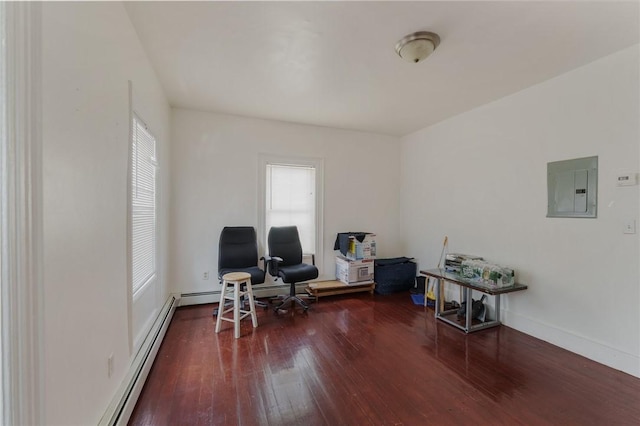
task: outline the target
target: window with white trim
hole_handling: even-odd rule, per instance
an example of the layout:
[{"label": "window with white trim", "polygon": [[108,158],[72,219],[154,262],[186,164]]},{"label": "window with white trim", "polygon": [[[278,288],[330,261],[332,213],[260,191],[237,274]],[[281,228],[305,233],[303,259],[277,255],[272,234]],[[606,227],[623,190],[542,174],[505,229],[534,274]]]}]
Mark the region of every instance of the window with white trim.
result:
[{"label": "window with white trim", "polygon": [[156,276],[156,172],[157,167],[156,154],[156,141],[146,125],[138,116],[134,114],[132,126],[131,173],[131,246],[132,289],[133,295]]},{"label": "window with white trim", "polygon": [[260,162],[260,171],[261,189],[260,194],[259,231],[266,250],[269,229],[273,226],[297,226],[304,254],[315,254],[317,266],[322,264],[322,191],[323,159],[311,158],[295,158],[275,156],[261,155]]},{"label": "window with white trim", "polygon": [[266,164],[266,197],[265,222],[267,231],[273,226],[280,226],[297,225],[302,247],[304,253],[315,254],[315,212],[316,208],[315,173],[315,167],[303,165]]}]

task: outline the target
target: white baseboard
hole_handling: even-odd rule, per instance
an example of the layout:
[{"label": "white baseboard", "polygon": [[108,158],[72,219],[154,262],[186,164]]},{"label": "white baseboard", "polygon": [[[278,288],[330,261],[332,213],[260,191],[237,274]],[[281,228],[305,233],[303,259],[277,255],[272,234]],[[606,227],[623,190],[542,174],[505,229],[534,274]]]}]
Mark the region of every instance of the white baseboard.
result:
[{"label": "white baseboard", "polygon": [[[180,302],[179,306],[187,306],[200,304],[219,303],[220,299],[221,288],[218,290],[214,290],[206,292],[190,293],[182,293],[180,296]],[[253,287],[254,296],[258,298],[271,297],[289,293],[289,284],[284,284],[264,285],[260,284]],[[304,293],[304,288],[309,284],[306,282],[304,283],[296,284],[296,293]]]},{"label": "white baseboard", "polygon": [[[501,311],[502,323],[519,331],[580,355],[592,360],[636,377],[640,377],[640,356],[629,353],[567,330],[530,318],[511,312],[503,307]],[[459,301],[461,298],[457,286],[448,286],[445,290],[446,301],[454,300]],[[488,315],[492,318],[495,310],[493,298],[491,297],[485,302],[489,310]],[[480,293],[474,293],[474,298],[480,298]]]},{"label": "white baseboard", "polygon": [[620,350],[560,328],[520,315],[516,314],[505,309],[502,312],[502,322],[506,325],[527,334],[588,358],[592,360],[636,377],[640,377],[640,357]]},{"label": "white baseboard", "polygon": [[132,362],[128,372],[120,387],[99,423],[100,426],[126,425],[128,422],[155,358],[179,301],[179,297],[175,295],[170,295],[160,312]]}]

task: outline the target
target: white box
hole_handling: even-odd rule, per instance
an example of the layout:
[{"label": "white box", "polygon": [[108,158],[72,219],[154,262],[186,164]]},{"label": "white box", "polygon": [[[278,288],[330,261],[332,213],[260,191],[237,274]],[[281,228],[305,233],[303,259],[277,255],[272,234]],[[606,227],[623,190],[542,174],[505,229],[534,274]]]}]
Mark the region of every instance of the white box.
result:
[{"label": "white box", "polygon": [[336,256],[336,279],[346,284],[361,284],[372,283],[374,279],[374,259],[350,260],[342,256]]},{"label": "white box", "polygon": [[349,248],[346,255],[347,259],[351,260],[372,259],[376,259],[376,234],[370,234],[365,235],[363,241],[358,241],[358,239],[354,236],[349,237]]}]

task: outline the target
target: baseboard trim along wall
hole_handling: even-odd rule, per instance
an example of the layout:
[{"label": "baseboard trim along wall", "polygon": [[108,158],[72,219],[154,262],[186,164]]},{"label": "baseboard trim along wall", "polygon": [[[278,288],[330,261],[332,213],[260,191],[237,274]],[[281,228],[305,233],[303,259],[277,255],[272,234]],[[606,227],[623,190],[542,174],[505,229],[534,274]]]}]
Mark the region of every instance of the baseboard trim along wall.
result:
[{"label": "baseboard trim along wall", "polygon": [[126,425],[131,415],[166,332],[180,299],[177,295],[170,295],[150,329],[132,363],[128,373],[99,423],[100,426]]},{"label": "baseboard trim along wall", "polygon": [[502,320],[504,324],[517,330],[565,349],[615,369],[619,370],[636,377],[640,377],[640,358],[624,351],[587,338],[548,324],[515,313],[508,310],[502,310]]},{"label": "baseboard trim along wall", "polygon": [[[609,346],[605,344],[543,322],[539,320],[520,315],[509,310],[503,305],[501,309],[501,320],[505,325],[542,340],[570,351],[602,364],[640,378],[640,358],[623,350]],[[460,300],[459,291],[445,288],[446,300]],[[485,302],[488,309],[488,316],[495,317],[495,299],[491,297]],[[481,297],[481,293],[474,292],[473,297],[476,301]]]},{"label": "baseboard trim along wall", "polygon": [[[219,303],[221,290],[221,285],[217,285],[218,289],[206,292],[186,293],[182,293],[180,296],[179,306],[186,306],[213,303]],[[289,284],[266,285],[260,284],[253,287],[254,296],[258,298],[271,297],[289,293]],[[296,284],[296,293],[303,293],[308,282]]]}]

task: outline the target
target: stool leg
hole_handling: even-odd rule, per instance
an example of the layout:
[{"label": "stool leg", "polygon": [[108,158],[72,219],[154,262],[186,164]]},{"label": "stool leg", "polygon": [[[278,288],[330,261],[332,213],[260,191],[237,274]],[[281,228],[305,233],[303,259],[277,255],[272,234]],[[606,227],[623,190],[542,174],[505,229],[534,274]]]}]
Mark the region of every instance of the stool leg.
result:
[{"label": "stool leg", "polygon": [[225,296],[227,289],[227,281],[223,281],[223,285],[219,304],[217,318],[216,322],[215,333],[219,333],[220,329],[221,329],[222,317],[224,310]]},{"label": "stool leg", "polygon": [[233,311],[234,317],[234,333],[236,339],[240,337],[240,282],[234,282],[234,307]]},{"label": "stool leg", "polygon": [[253,295],[251,282],[249,279],[246,284],[249,301],[251,316],[254,329],[258,326],[257,319],[256,311],[255,307],[255,303]]}]

